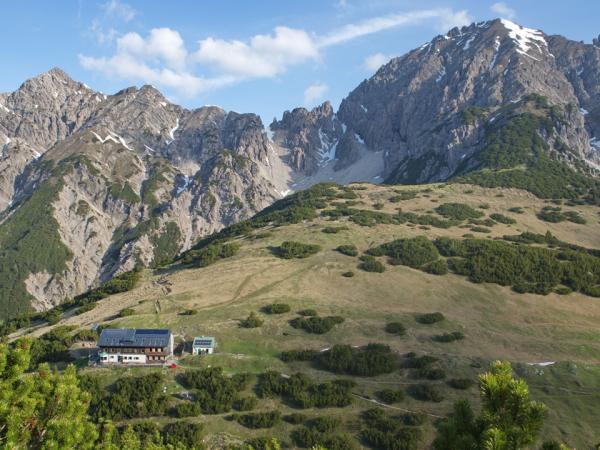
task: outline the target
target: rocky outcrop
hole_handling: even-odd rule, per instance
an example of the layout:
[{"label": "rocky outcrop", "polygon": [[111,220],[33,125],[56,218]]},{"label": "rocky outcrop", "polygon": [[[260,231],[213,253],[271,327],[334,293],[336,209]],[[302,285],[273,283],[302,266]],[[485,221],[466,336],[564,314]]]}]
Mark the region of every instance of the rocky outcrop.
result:
[{"label": "rocky outcrop", "polygon": [[447,35],[437,37],[423,46],[389,62],[351,93],[341,104],[337,118],[361,135],[369,149],[385,152],[387,178],[394,172],[394,181],[421,182],[448,179],[468,159],[482,149],[485,117],[493,117],[494,112],[533,93],[546,97],[549,103],[568,109],[573,106],[578,113],[568,116],[569,129],[564,134],[565,142],[585,160],[595,164],[597,152],[589,145],[590,137],[585,127],[581,101],[593,90],[591,79],[600,73],[594,62],[598,56],[598,49],[578,43],[561,44],[569,56],[580,51],[591,76],[573,71],[573,79],[567,76],[565,56],[552,54],[559,48],[558,39],[551,39],[539,31],[525,28],[504,19],[452,29]]}]

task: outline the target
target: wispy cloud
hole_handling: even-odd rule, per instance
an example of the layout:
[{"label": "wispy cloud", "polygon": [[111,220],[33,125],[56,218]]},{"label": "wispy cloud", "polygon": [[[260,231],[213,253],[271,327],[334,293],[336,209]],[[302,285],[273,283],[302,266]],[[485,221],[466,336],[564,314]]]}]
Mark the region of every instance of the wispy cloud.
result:
[{"label": "wispy cloud", "polygon": [[355,24],[348,24],[325,35],[318,39],[318,43],[319,47],[327,47],[344,43],[353,40],[357,38],[395,28],[418,25],[430,20],[438,22],[436,28],[441,31],[446,31],[455,26],[461,26],[469,24],[472,21],[466,10],[456,12],[448,8],[420,10],[371,18]]},{"label": "wispy cloud", "polygon": [[498,2],[493,4],[490,8],[492,12],[499,15],[500,17],[512,20],[516,18],[516,11],[504,2]]},{"label": "wispy cloud", "polygon": [[101,5],[102,10],[108,15],[126,22],[133,20],[138,13],[133,7],[125,3],[123,3],[118,0],[110,0],[105,3]]},{"label": "wispy cloud", "polygon": [[[112,56],[106,57],[79,56],[80,63],[86,69],[100,72],[108,76],[151,83],[176,89],[181,95],[194,96],[202,92],[253,78],[274,78],[284,73],[292,66],[322,59],[324,49],[346,43],[364,36],[395,28],[431,23],[435,28],[444,30],[469,23],[471,19],[466,11],[456,11],[446,8],[413,11],[371,18],[357,23],[351,23],[320,36],[302,29],[280,26],[275,28],[272,33],[255,35],[247,40],[228,40],[210,36],[200,41],[196,49],[190,52],[186,48],[185,43],[177,31],[167,28],[152,29],[146,38],[133,31],[115,39],[116,34],[111,31],[100,34],[98,40],[116,40],[116,50]],[[134,13],[126,14],[126,4],[112,0],[105,4],[107,12],[123,14],[123,19]],[[318,84],[308,87],[305,96],[315,99],[326,92],[326,86]],[[382,60],[381,55],[374,56],[372,60],[364,62],[372,67]],[[215,74],[207,77],[206,70]]]},{"label": "wispy cloud", "polygon": [[316,83],[307,87],[304,92],[304,103],[309,106],[313,105],[316,102],[323,99],[329,88],[326,84],[322,83]]},{"label": "wispy cloud", "polygon": [[393,56],[386,55],[382,53],[376,53],[366,57],[363,63],[363,68],[368,71],[371,72],[378,70],[381,66],[388,62]]}]

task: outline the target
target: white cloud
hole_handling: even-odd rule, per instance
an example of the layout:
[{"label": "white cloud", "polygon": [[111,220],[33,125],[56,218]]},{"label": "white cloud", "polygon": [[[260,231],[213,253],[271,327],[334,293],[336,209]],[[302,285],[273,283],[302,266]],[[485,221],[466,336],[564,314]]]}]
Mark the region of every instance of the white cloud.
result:
[{"label": "white cloud", "polygon": [[304,30],[282,27],[275,27],[274,34],[264,35],[257,35],[251,38],[249,43],[236,40],[228,41],[211,37],[200,41],[198,50],[193,56],[194,61],[215,66],[225,73],[246,77],[273,77],[285,72],[288,66],[301,63],[318,58],[318,50],[311,36]]},{"label": "white cloud", "polygon": [[107,76],[140,81],[172,88],[187,96],[193,96],[205,91],[221,87],[236,82],[236,78],[227,74],[219,77],[209,78],[194,75],[187,66],[188,53],[178,32],[166,28],[152,29],[146,40],[136,33],[129,33],[117,39],[117,51],[111,58],[96,58],[83,55],[79,55],[80,64],[86,69],[103,73]]},{"label": "white cloud", "polygon": [[137,11],[129,5],[118,0],[110,0],[100,6],[105,12],[109,16],[115,17],[126,22],[130,21],[137,15]]},{"label": "white cloud", "polygon": [[516,18],[516,11],[504,2],[498,2],[493,4],[490,8],[492,12],[499,15],[500,17],[512,20]]},{"label": "white cloud", "polygon": [[[104,32],[98,24],[91,29],[100,43],[117,42],[113,56],[103,57],[79,56],[80,64],[86,69],[100,72],[107,76],[150,83],[175,89],[183,95],[194,96],[205,91],[218,88],[250,78],[274,78],[286,72],[289,67],[322,59],[321,50],[328,47],[339,45],[360,37],[399,27],[415,25],[428,22],[445,31],[455,26],[465,25],[471,21],[467,11],[457,11],[447,8],[414,11],[371,18],[355,24],[349,24],[321,36],[299,29],[282,26],[276,27],[272,33],[256,35],[247,40],[228,40],[212,37],[201,40],[195,52],[188,52],[185,43],[177,31],[167,28],[153,28],[145,38],[132,31],[118,38],[115,29]],[[104,5],[107,14],[119,14],[124,19],[135,17],[135,10],[129,11],[127,5],[116,0],[111,0]],[[317,84],[306,89],[305,96],[314,100],[325,93],[328,86]],[[383,60],[384,55],[373,55],[365,61],[365,67],[373,67]],[[210,77],[202,74],[202,68],[216,74]]]},{"label": "white cloud", "polygon": [[327,85],[323,83],[316,83],[307,87],[304,92],[304,101],[306,105],[311,105],[318,101],[322,99],[328,90],[329,89]]},{"label": "white cloud", "polygon": [[363,63],[363,68],[368,71],[372,72],[377,70],[383,65],[389,61],[393,57],[382,53],[376,53],[366,57]]}]

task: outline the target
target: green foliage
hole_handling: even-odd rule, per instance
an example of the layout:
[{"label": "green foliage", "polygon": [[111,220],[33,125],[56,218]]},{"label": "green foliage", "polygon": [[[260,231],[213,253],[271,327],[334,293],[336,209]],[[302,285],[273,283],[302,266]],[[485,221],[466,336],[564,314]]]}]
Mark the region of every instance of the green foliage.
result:
[{"label": "green foliage", "polygon": [[422,270],[428,273],[436,275],[444,275],[448,273],[448,265],[444,259],[439,259],[426,264],[422,268]]},{"label": "green foliage", "polygon": [[316,310],[311,308],[307,308],[309,309],[304,309],[297,312],[299,316],[317,316],[318,314]]},{"label": "green foliage", "polygon": [[509,450],[529,448],[536,440],[541,430],[546,412],[546,408],[543,404],[529,400],[529,389],[524,381],[513,377],[510,363],[495,361],[488,372],[479,376],[481,402],[482,406],[480,416],[476,417],[467,401],[458,401],[454,407],[454,414],[440,424],[437,436],[433,444],[434,450],[451,450],[462,448]]},{"label": "green foliage", "polygon": [[352,244],[348,244],[344,245],[341,245],[336,248],[337,251],[345,255],[354,257],[359,255],[358,254],[358,250],[356,246]]},{"label": "green foliage", "polygon": [[231,377],[225,375],[221,367],[211,367],[199,370],[186,370],[180,379],[183,385],[191,389],[195,389],[197,401],[203,414],[221,414],[230,411],[238,397],[238,393],[244,390],[250,382],[251,378],[250,374],[244,373],[237,374]]},{"label": "green foliage", "polygon": [[418,369],[414,374],[416,378],[420,379],[437,380],[441,380],[446,378],[446,374],[444,370],[438,367],[425,366]]},{"label": "green foliage", "polygon": [[47,365],[43,364],[34,372],[26,374],[30,361],[30,343],[26,340],[19,340],[10,349],[7,344],[0,343],[0,443],[4,449],[65,449],[69,448],[88,449],[96,448],[98,435],[96,428],[87,415],[88,394],[80,389],[74,366],[70,365],[63,372],[51,371]]},{"label": "green foliage", "polygon": [[215,242],[197,250],[191,250],[185,253],[185,255],[182,259],[182,263],[194,267],[206,267],[213,264],[222,259],[229,258],[237,254],[240,248],[239,244],[234,242],[231,243]]},{"label": "green foliage", "polygon": [[489,282],[507,286],[514,286],[517,291],[546,293],[560,284],[588,295],[594,292],[595,286],[600,285],[600,258],[596,257],[593,252],[556,241],[552,235],[544,236],[525,233],[519,236],[507,238],[516,241],[542,241],[553,242],[562,247],[560,251],[525,245],[517,245],[499,241],[473,239],[459,240],[447,238],[439,238],[434,242],[443,256],[455,257],[448,262],[453,271],[468,276],[472,282]]},{"label": "green foliage", "polygon": [[296,425],[304,423],[307,419],[307,416],[301,413],[291,413],[291,414],[284,416],[283,419],[286,422],[291,424]]},{"label": "green foliage", "polygon": [[445,203],[438,206],[435,210],[441,215],[451,219],[458,220],[475,219],[483,216],[484,214],[468,205],[460,203]]},{"label": "green foliage", "polygon": [[490,233],[491,231],[491,229],[485,227],[479,226],[473,226],[469,229],[473,232],[482,233]]},{"label": "green foliage", "polygon": [[536,216],[541,220],[548,222],[556,223],[566,221],[568,221],[579,224],[585,224],[586,220],[576,211],[564,211],[559,207],[545,206]]},{"label": "green foliage", "polygon": [[258,401],[257,397],[249,396],[247,397],[240,398],[234,401],[233,407],[237,410],[240,411],[250,411],[256,408]]},{"label": "green foliage", "polygon": [[[499,120],[487,126],[484,149],[475,157],[481,168],[456,179],[456,181],[480,185],[486,187],[508,187],[524,189],[541,198],[555,198],[578,199],[583,197],[588,203],[597,203],[600,198],[597,194],[600,186],[598,181],[580,174],[556,158],[540,134],[553,135],[554,129],[561,121],[562,113],[547,104],[532,104],[537,112],[514,113],[504,120]],[[555,145],[557,151],[565,154],[565,146]]]},{"label": "green foliage", "polygon": [[164,415],[167,408],[168,398],[161,392],[165,381],[160,373],[155,372],[150,374],[136,377],[124,377],[117,380],[110,390],[103,390],[97,387],[92,392],[92,412],[95,417],[117,420]]},{"label": "green foliage", "polygon": [[326,227],[321,230],[323,233],[330,234],[336,234],[342,231],[344,231],[348,230],[348,227],[342,226],[335,227],[331,226],[327,226],[329,227]]},{"label": "green foliage", "polygon": [[73,257],[70,251],[62,242],[59,232],[59,225],[54,217],[53,204],[63,186],[62,173],[59,177],[52,177],[42,182],[29,198],[23,201],[20,205],[0,226],[0,320],[14,317],[29,312],[32,297],[25,287],[25,281],[31,273],[46,273],[59,278],[67,268],[66,263]]},{"label": "green foliage", "polygon": [[336,325],[343,323],[344,318],[339,316],[328,316],[324,317],[314,316],[308,318],[301,316],[290,321],[290,325],[294,328],[301,329],[309,333],[316,334],[324,334],[330,331]]},{"label": "green foliage", "polygon": [[375,394],[380,400],[387,404],[391,404],[400,402],[404,400],[405,394],[403,390],[384,389],[384,390],[379,391]]},{"label": "green foliage", "polygon": [[292,435],[295,444],[302,447],[309,447],[313,449],[320,449],[325,448],[329,450],[350,450],[356,448],[355,444],[351,438],[345,435],[337,433],[341,426],[340,420],[332,417],[318,417],[307,422],[305,426],[295,431]]},{"label": "green foliage", "polygon": [[279,423],[281,419],[281,413],[278,411],[269,411],[267,412],[262,412],[242,414],[236,414],[233,416],[236,421],[242,425],[248,428],[258,429],[259,428],[271,428]]},{"label": "green foliage", "polygon": [[522,214],[524,213],[524,209],[522,207],[516,206],[515,207],[511,207],[507,210],[510,212],[516,213],[518,214]]},{"label": "green foliage", "polygon": [[354,277],[355,273],[352,271],[345,271],[347,272],[343,272],[342,275],[343,277],[350,278]]},{"label": "green foliage", "polygon": [[191,316],[196,315],[198,314],[198,310],[194,309],[187,309],[180,312],[179,315],[186,316]]},{"label": "green foliage", "polygon": [[318,384],[305,374],[299,373],[294,374],[288,377],[283,377],[280,373],[273,371],[269,371],[259,375],[256,389],[258,396],[262,398],[276,396],[281,396],[299,408],[326,407],[345,407],[352,403],[352,397],[351,390],[355,385],[354,381],[339,379]]},{"label": "green foliage", "polygon": [[361,262],[358,267],[362,270],[367,272],[382,273],[385,271],[385,266],[379,261],[374,257],[370,255],[364,255],[360,257]]},{"label": "green foliage", "polygon": [[305,258],[313,255],[319,252],[322,248],[318,245],[312,244],[306,244],[298,242],[292,241],[285,241],[278,247],[272,249],[273,254],[281,258],[286,259]]},{"label": "green foliage", "polygon": [[464,124],[468,125],[472,125],[476,123],[481,119],[485,118],[487,112],[483,108],[475,106],[471,106],[464,108],[461,112],[461,117]]},{"label": "green foliage", "polygon": [[453,342],[459,340],[461,340],[465,337],[463,333],[459,331],[455,331],[453,332],[440,334],[440,335],[433,336],[432,339],[437,342],[446,343]]},{"label": "green foliage", "polygon": [[125,308],[119,312],[119,317],[127,317],[135,314],[135,310],[134,310],[131,308]]},{"label": "green foliage", "polygon": [[288,304],[280,303],[272,303],[274,304],[267,305],[262,308],[262,311],[268,314],[281,314],[289,312],[291,308]]},{"label": "green foliage", "polygon": [[422,434],[419,428],[415,428],[414,425],[421,425],[424,420],[416,415],[409,414],[393,416],[387,416],[381,408],[375,408],[364,411],[361,417],[365,426],[363,428],[361,432],[361,436],[371,447],[384,450],[417,450],[423,447],[421,445]]},{"label": "green foliage", "polygon": [[318,366],[333,373],[360,376],[374,376],[387,373],[391,373],[399,367],[399,361],[397,355],[391,351],[389,346],[381,344],[369,344],[366,346],[358,348],[347,345],[341,345],[337,344],[328,350],[320,352],[317,356],[316,361]]},{"label": "green foliage", "polygon": [[436,385],[428,384],[419,384],[412,387],[409,391],[412,397],[416,399],[421,401],[440,402],[444,399],[444,397],[440,389]]},{"label": "green foliage", "polygon": [[421,314],[415,317],[416,321],[422,324],[432,324],[440,322],[444,320],[445,320],[445,318],[443,314],[439,312],[435,312],[433,313],[429,313]]},{"label": "green foliage", "polygon": [[283,362],[304,361],[313,361],[316,359],[320,352],[316,350],[311,350],[305,349],[307,350],[295,350],[285,351],[281,353],[280,358]]},{"label": "green foliage", "polygon": [[108,192],[111,197],[117,200],[120,200],[128,204],[132,205],[140,202],[141,200],[139,196],[132,188],[129,183],[126,182],[122,184],[114,183],[109,186],[109,190]]},{"label": "green foliage", "polygon": [[453,388],[456,389],[460,390],[464,390],[468,389],[474,385],[475,383],[472,379],[466,378],[454,378],[447,381],[448,385]]},{"label": "green foliage", "polygon": [[391,334],[397,335],[400,336],[404,335],[406,333],[406,329],[404,325],[402,323],[398,322],[389,322],[391,323],[387,323],[385,327],[385,331]]},{"label": "green foliage", "polygon": [[177,448],[194,449],[199,450],[204,448],[202,442],[203,424],[194,422],[178,421],[166,424],[163,433],[165,444]]},{"label": "green foliage", "polygon": [[505,224],[515,224],[516,220],[508,216],[498,213],[492,213],[494,214],[490,214],[490,218],[497,222]]},{"label": "green foliage", "polygon": [[181,248],[180,242],[181,238],[181,233],[178,225],[174,222],[167,222],[164,227],[164,229],[160,234],[151,236],[151,241],[153,245],[153,258],[152,263],[153,267],[160,267],[167,264],[175,258]]},{"label": "green foliage", "polygon": [[419,236],[414,238],[410,238],[400,239],[369,249],[367,253],[373,256],[380,256],[385,255],[389,257],[390,264],[397,265],[406,265],[417,269],[427,263],[435,261],[440,257],[437,249],[430,240],[423,236]]},{"label": "green foliage", "polygon": [[251,312],[248,317],[240,322],[240,326],[243,328],[257,328],[261,326],[264,322],[263,320],[258,317],[255,313],[256,312]]}]

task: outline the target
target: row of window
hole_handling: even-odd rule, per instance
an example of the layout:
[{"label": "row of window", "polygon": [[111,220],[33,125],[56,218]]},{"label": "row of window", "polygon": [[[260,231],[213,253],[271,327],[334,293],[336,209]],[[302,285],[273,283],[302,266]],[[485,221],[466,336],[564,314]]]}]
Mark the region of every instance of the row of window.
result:
[{"label": "row of window", "polygon": [[131,348],[115,347],[117,348],[111,347],[103,348],[102,347],[102,351],[105,351],[109,353],[151,353],[165,352],[167,350],[163,348]]}]

